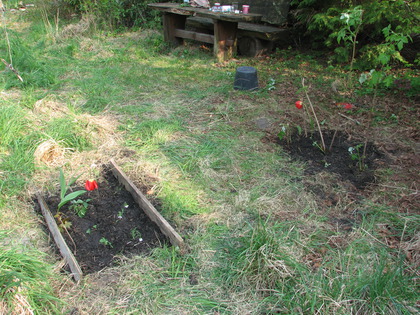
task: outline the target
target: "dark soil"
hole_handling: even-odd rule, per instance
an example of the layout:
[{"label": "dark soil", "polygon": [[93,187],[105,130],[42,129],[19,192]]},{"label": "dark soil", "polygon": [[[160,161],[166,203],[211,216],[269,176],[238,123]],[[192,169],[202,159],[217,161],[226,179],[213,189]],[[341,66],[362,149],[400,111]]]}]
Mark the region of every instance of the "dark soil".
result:
[{"label": "dark soil", "polygon": [[[130,193],[121,185],[109,170],[105,170],[102,175],[103,180],[98,183],[99,189],[82,195],[80,199],[91,199],[86,215],[82,218],[76,215],[74,211],[70,210],[68,203],[60,209],[61,214],[57,221],[62,220],[71,222],[71,226],[68,230],[68,235],[64,230],[62,234],[85,274],[92,273],[114,264],[116,255],[123,255],[127,256],[150,253],[151,249],[161,246],[169,242],[155,223],[151,221],[134,200]],[[55,215],[59,199],[58,195],[45,197],[46,201],[51,212]],[[84,189],[84,187],[74,187],[73,191]]]},{"label": "dark soil", "polygon": [[[294,158],[307,162],[305,173],[309,175],[323,171],[332,172],[340,175],[343,181],[348,181],[358,189],[363,189],[368,185],[375,181],[374,172],[377,166],[377,162],[384,157],[372,143],[367,142],[365,148],[365,140],[359,141],[350,139],[348,135],[341,132],[327,131],[323,131],[323,135],[327,150],[324,152],[318,147],[321,143],[321,139],[319,133],[311,133],[306,136],[303,134],[299,135],[296,131],[289,139],[278,140],[278,143]],[[351,155],[348,148],[354,148],[353,154],[364,158],[360,159]],[[356,154],[358,149],[359,154]]]}]

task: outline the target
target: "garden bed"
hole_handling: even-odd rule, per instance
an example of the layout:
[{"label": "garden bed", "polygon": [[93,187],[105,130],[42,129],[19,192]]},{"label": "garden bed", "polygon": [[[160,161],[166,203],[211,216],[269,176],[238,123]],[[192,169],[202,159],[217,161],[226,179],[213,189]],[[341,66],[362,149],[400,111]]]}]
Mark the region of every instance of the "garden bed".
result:
[{"label": "garden bed", "polygon": [[320,148],[321,139],[318,132],[313,132],[306,135],[295,132],[287,139],[278,139],[278,143],[289,153],[292,158],[298,159],[307,163],[305,170],[306,174],[310,175],[324,171],[338,174],[343,181],[347,181],[353,185],[356,189],[363,189],[370,184],[375,182],[375,170],[379,164],[378,162],[384,159],[384,155],[371,142],[367,142],[363,140],[358,141],[350,138],[346,133],[327,130],[322,133],[327,147],[324,153]]},{"label": "garden bed", "polygon": [[[38,196],[38,200],[48,224],[49,229],[73,274],[95,272],[113,264],[119,255],[128,256],[134,255],[149,254],[153,248],[172,243],[177,246],[182,246],[182,239],[169,224],[117,166],[112,160],[110,165],[103,168],[97,190],[90,191],[79,198],[83,200],[91,199],[86,213],[83,217],[78,216],[75,212],[70,209],[70,203],[63,206],[58,214],[56,210],[60,201],[59,193],[51,196]],[[68,249],[62,248],[62,242],[57,242],[57,238],[60,231]],[[48,222],[48,213],[50,209],[55,218],[54,223]],[[76,186],[71,188],[75,191],[85,188]],[[72,262],[72,253],[76,261]],[[81,266],[79,271],[77,265]]]}]

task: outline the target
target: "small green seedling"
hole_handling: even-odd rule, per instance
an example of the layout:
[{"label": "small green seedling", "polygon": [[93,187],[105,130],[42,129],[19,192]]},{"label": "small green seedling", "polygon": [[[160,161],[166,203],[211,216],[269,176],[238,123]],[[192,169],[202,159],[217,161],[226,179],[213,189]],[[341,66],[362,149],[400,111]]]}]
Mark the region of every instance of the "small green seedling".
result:
[{"label": "small green seedling", "polygon": [[125,209],[129,207],[129,206],[126,202],[123,204],[123,208],[121,208],[121,209],[118,213],[118,219],[122,219],[124,212]]},{"label": "small green seedling", "polygon": [[80,218],[83,218],[86,214],[89,204],[89,203],[91,200],[92,199],[83,200],[80,199],[76,200],[72,200],[69,208],[75,212]]},{"label": "small green seedling", "polygon": [[365,145],[361,144],[359,144],[353,147],[349,147],[348,152],[349,150],[350,155],[352,160],[357,161],[356,165],[357,165],[360,171],[362,171],[366,169],[367,167],[364,161],[365,161],[365,155],[364,148],[362,152],[361,148]]},{"label": "small green seedling", "polygon": [[106,246],[110,246],[108,247],[113,248],[112,243],[109,241],[104,237],[102,237],[99,241],[100,243]]},{"label": "small green seedling", "polygon": [[131,228],[130,234],[132,239],[134,240],[143,241],[142,237],[141,232],[136,229],[138,228],[133,228],[132,230]]},{"label": "small green seedling", "polygon": [[292,141],[292,136],[296,130],[299,136],[302,134],[302,128],[298,125],[295,126],[295,130],[294,128],[289,126],[290,125],[283,125],[280,131],[277,135],[280,141],[284,139],[287,143],[291,143]]},{"label": "small green seedling", "polygon": [[326,153],[326,149],[320,144],[319,145],[318,141],[313,141],[312,145],[317,148],[324,154]]},{"label": "small green seedling", "polygon": [[86,231],[87,234],[91,234],[92,230],[95,230],[97,227],[97,225],[93,225],[92,228],[88,228]]},{"label": "small green seedling", "polygon": [[287,133],[287,129],[283,124],[281,131],[277,134],[279,135],[277,135],[280,141],[284,139],[286,137]]}]

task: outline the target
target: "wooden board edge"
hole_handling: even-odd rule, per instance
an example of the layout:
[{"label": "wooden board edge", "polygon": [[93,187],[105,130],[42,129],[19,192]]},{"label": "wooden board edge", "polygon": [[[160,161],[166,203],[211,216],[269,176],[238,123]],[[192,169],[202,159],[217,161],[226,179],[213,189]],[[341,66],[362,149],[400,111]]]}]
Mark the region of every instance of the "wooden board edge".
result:
[{"label": "wooden board edge", "polygon": [[114,175],[123,186],[131,193],[133,197],[149,218],[158,225],[163,234],[167,236],[171,240],[172,245],[177,246],[181,249],[183,249],[185,244],[183,239],[167,221],[156,209],[147,199],[143,194],[126,175],[116,163],[113,158],[110,161],[111,166],[111,170]]},{"label": "wooden board edge", "polygon": [[71,251],[67,245],[62,235],[61,234],[53,216],[52,215],[45,201],[41,195],[37,193],[38,202],[41,208],[42,213],[46,221],[47,225],[60,252],[62,256],[66,262],[69,266],[72,274],[71,274],[74,278],[77,283],[81,280],[83,273],[76,259]]}]

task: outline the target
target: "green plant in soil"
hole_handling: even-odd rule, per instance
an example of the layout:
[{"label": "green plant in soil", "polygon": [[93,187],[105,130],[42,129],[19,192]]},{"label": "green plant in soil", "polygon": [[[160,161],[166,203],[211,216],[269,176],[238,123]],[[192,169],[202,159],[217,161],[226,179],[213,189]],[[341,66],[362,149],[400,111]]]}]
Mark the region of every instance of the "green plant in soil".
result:
[{"label": "green plant in soil", "polygon": [[104,237],[102,237],[99,241],[99,243],[112,248],[113,247],[111,242],[107,239]]},{"label": "green plant in soil", "polygon": [[80,199],[76,200],[72,200],[70,205],[69,208],[70,209],[76,213],[81,218],[85,216],[89,206],[89,201],[90,203],[91,199],[81,200],[83,199]]},{"label": "green plant in soil", "polygon": [[142,236],[140,231],[136,228],[133,228],[130,232],[131,238],[134,240],[142,240]]},{"label": "green plant in soil", "polygon": [[392,30],[391,25],[389,25],[381,30],[386,40],[378,47],[378,53],[375,55],[374,62],[376,69],[372,69],[368,72],[361,73],[359,79],[359,83],[366,86],[373,91],[373,98],[372,103],[375,103],[378,91],[381,87],[388,89],[398,80],[393,74],[391,64],[392,60],[398,60],[402,63],[408,63],[400,56],[400,51],[403,49],[404,45],[408,43],[411,38],[408,34],[406,34]]},{"label": "green plant in soil", "polygon": [[361,6],[357,6],[341,14],[340,20],[344,22],[344,27],[341,28],[337,34],[337,40],[339,44],[342,40],[346,44],[351,44],[351,52],[352,50],[350,61],[350,71],[352,71],[355,58],[356,54],[357,37],[363,22],[363,10]]},{"label": "green plant in soil", "polygon": [[125,209],[127,209],[129,207],[127,203],[124,203],[123,206],[119,212],[118,211],[117,217],[118,219],[122,219],[124,214]]},{"label": "green plant in soil", "polygon": [[289,145],[292,141],[292,137],[295,131],[296,130],[296,131],[299,136],[302,135],[302,127],[301,129],[300,125],[294,125],[294,128],[289,125],[283,125],[282,124],[281,129],[277,135],[280,141],[285,140]]},{"label": "green plant in soil", "polygon": [[86,234],[91,234],[93,230],[96,230],[97,229],[97,225],[93,225],[92,227],[87,229],[86,232]]},{"label": "green plant in soil", "polygon": [[66,181],[63,170],[60,168],[59,180],[60,188],[60,201],[57,207],[57,213],[60,209],[60,208],[69,202],[73,201],[75,199],[86,192],[86,190],[80,190],[68,193],[68,191],[70,188],[76,181],[80,176],[70,178],[69,182],[66,182]]},{"label": "green plant in soil", "polygon": [[357,165],[359,170],[361,171],[365,170],[367,166],[366,167],[365,161],[364,163],[366,157],[363,148],[366,147],[362,144],[359,144],[353,147],[349,147],[348,152],[349,150],[350,155],[352,160],[357,161],[356,165]]}]

